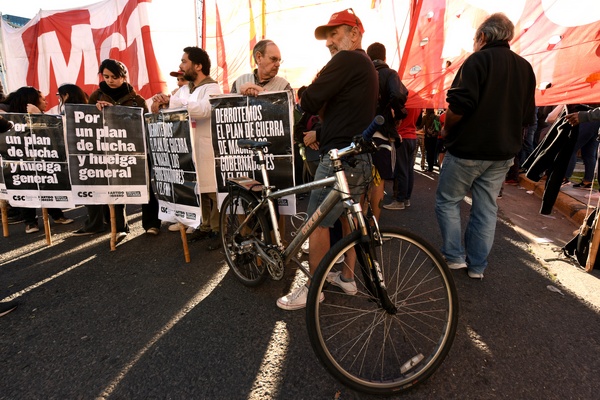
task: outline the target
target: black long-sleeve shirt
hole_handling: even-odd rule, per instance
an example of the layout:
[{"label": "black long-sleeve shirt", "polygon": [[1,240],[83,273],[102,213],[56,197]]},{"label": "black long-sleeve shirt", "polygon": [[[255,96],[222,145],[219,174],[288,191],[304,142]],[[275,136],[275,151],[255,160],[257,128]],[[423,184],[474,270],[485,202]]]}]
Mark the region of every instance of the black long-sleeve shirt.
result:
[{"label": "black long-sleeve shirt", "polygon": [[535,76],[532,68],[528,61],[511,51],[507,41],[490,42],[468,57],[460,68],[447,95],[448,108],[455,114],[462,115],[462,119],[450,129],[446,138],[447,151],[458,158],[485,160],[507,160],[513,158],[518,152],[522,144],[522,129],[535,121]]},{"label": "black long-sleeve shirt", "polygon": [[319,138],[320,146],[319,150],[322,155],[334,148],[341,148],[349,145],[354,136],[361,133],[371,122],[375,116],[378,97],[378,76],[373,63],[363,49],[349,51],[341,51],[334,55],[311,85],[306,88],[301,100],[301,109],[311,114],[319,114],[322,119],[321,133]]}]

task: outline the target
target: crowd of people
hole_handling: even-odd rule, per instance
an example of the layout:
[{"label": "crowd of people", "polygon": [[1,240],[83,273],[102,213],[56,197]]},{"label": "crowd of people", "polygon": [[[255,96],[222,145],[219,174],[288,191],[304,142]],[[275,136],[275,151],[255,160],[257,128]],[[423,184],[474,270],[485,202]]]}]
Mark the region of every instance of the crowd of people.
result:
[{"label": "crowd of people", "polygon": [[[451,269],[465,269],[471,278],[482,279],[494,240],[498,197],[504,182],[513,183],[509,170],[526,163],[547,124],[539,115],[547,108],[535,107],[535,75],[530,64],[511,50],[509,44],[514,34],[514,25],[504,14],[496,13],[487,18],[475,31],[473,52],[460,67],[447,94],[448,107],[444,110],[404,108],[409,94],[396,73],[386,63],[386,48],[376,42],[363,51],[362,39],[365,30],[359,17],[349,8],[333,14],[327,23],[316,28],[314,34],[330,50],[331,58],[310,84],[298,91],[298,119],[294,139],[304,155],[311,150],[315,155],[312,167],[307,168],[309,177],[319,179],[332,175],[328,153],[330,149],[343,147],[367,127],[377,114],[385,115],[385,124],[373,138],[379,146],[376,154],[357,156],[357,161],[344,167],[355,200],[368,199],[377,218],[383,210],[403,210],[411,206],[416,158],[420,154],[420,167],[425,173],[440,172],[435,201],[435,211],[442,238],[441,250]],[[202,224],[198,229],[188,228],[192,240],[207,243],[206,250],[219,249],[219,221],[210,122],[211,108],[208,97],[222,93],[219,83],[210,77],[211,59],[204,49],[190,45],[184,49],[178,71],[170,73],[178,80],[178,88],[171,93],[159,93],[151,97],[151,113],[167,108],[186,108],[190,115],[198,169],[204,171],[197,179],[202,208]],[[75,85],[62,85],[58,91],[61,108],[67,103],[94,104],[100,109],[116,105],[140,107],[148,111],[146,103],[127,81],[127,68],[117,60],[107,59],[102,62],[98,72],[101,78],[98,89],[89,96]],[[280,50],[273,40],[260,40],[253,49],[254,70],[237,78],[230,88],[231,92],[253,97],[267,91],[293,90],[289,82],[277,74],[283,59]],[[579,186],[590,187],[598,146],[596,139],[600,117],[599,109],[569,113],[566,117],[572,125],[581,124],[579,138],[574,146],[584,157],[587,172]],[[347,221],[339,218],[343,211],[340,203],[310,236],[308,243],[309,268],[312,273],[331,245],[338,224],[343,235],[349,232]],[[4,111],[22,113],[44,113],[45,97],[35,88],[23,87],[1,100],[0,107]],[[351,296],[358,291],[354,278],[355,253],[349,249],[340,271],[330,273],[327,280]],[[74,235],[89,235],[105,231],[108,223],[107,206],[87,206],[87,221]],[[150,202],[142,207],[142,223],[147,234],[158,235],[161,227],[156,199],[151,190]],[[305,307],[309,282],[277,300],[279,308],[293,310]],[[9,217],[13,221],[24,221],[27,234],[38,231],[36,210],[11,208]],[[469,191],[473,200],[464,238],[462,234],[460,204]],[[124,206],[116,206],[118,240],[125,238],[129,230]],[[324,188],[311,192],[307,210],[310,215],[332,188]],[[48,210],[56,224],[72,223],[61,210]],[[384,204],[384,184],[387,180],[394,187],[390,202]],[[179,224],[172,224],[168,231],[186,229]]]}]

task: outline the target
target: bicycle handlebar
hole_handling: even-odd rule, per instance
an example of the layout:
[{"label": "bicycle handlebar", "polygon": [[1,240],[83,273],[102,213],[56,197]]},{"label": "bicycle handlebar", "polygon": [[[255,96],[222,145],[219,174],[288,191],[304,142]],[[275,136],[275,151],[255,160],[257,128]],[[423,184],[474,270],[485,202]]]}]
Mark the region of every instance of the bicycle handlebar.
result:
[{"label": "bicycle handlebar", "polygon": [[367,128],[360,134],[355,136],[354,137],[350,146],[338,150],[338,156],[341,157],[352,154],[358,154],[377,151],[377,147],[372,139],[374,135],[385,122],[385,118],[381,115],[377,115]]},{"label": "bicycle handlebar", "polygon": [[373,136],[384,123],[385,122],[385,118],[381,115],[377,115],[371,123],[363,132],[361,136],[363,140],[369,141],[371,140]]}]

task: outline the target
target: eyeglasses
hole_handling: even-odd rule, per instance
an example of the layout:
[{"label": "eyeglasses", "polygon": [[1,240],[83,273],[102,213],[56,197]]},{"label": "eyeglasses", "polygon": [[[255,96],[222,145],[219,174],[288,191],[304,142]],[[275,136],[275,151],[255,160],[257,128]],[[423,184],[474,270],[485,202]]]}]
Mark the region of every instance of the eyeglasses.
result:
[{"label": "eyeglasses", "polygon": [[279,58],[272,56],[268,58],[274,63],[284,64],[283,63],[284,61],[280,58]]}]

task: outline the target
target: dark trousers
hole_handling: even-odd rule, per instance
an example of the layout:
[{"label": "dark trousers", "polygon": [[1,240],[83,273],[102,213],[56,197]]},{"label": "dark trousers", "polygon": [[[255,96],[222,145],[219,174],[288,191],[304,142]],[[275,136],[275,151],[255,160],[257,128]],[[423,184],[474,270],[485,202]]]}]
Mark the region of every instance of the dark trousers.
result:
[{"label": "dark trousers", "polygon": [[160,229],[161,224],[161,220],[158,218],[159,206],[158,202],[152,190],[149,194],[149,204],[142,204],[142,225],[144,230],[147,230],[151,228],[156,228]]},{"label": "dark trousers", "polygon": [[426,157],[427,163],[428,171],[433,171],[434,167],[437,163],[437,143],[438,139],[437,136],[431,137],[426,135],[424,140],[425,142]]},{"label": "dark trousers", "polygon": [[[37,208],[20,208],[21,214],[23,218],[26,225],[38,225]],[[61,209],[53,208],[48,208],[48,213],[53,220],[59,219],[65,216]]]},{"label": "dark trousers", "polygon": [[[110,210],[108,205],[85,205],[88,217],[85,223],[83,230],[87,232],[101,232],[106,230],[105,223],[110,224]],[[129,226],[127,225],[125,211],[125,205],[117,204],[113,206],[115,210],[116,228],[117,232],[129,232]]]},{"label": "dark trousers", "polygon": [[396,200],[401,201],[410,200],[414,183],[414,163],[413,154],[415,150],[417,142],[417,139],[403,139],[396,150],[396,165],[394,173],[394,178],[393,195]]}]

